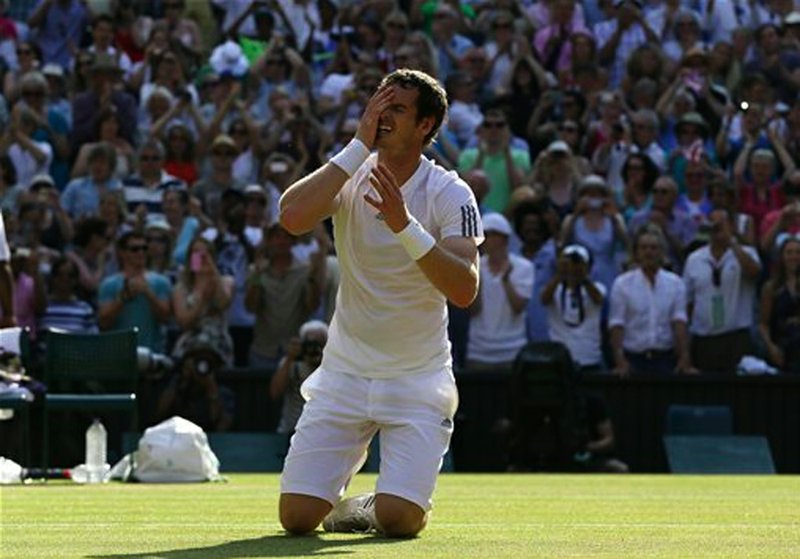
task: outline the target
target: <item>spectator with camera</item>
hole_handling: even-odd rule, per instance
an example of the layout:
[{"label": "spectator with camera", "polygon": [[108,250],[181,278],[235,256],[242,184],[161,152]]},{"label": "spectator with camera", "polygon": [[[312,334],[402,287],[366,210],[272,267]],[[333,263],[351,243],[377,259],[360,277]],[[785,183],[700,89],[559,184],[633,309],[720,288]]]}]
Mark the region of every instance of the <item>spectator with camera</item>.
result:
[{"label": "spectator with camera", "polygon": [[138,345],[146,347],[155,352],[163,353],[166,348],[166,338],[163,326],[172,316],[171,295],[171,287],[168,277],[146,270],[147,243],[143,234],[132,231],[124,234],[117,240],[117,249],[121,271],[105,278],[100,285],[98,299],[99,304],[98,319],[101,330],[116,330],[138,328]]},{"label": "spectator with camera", "polygon": [[590,279],[592,256],[587,248],[579,244],[569,244],[560,251],[557,264],[556,273],[545,286],[540,295],[541,303],[546,309],[550,340],[562,343],[567,347],[575,363],[583,372],[602,372],[604,368],[601,345],[601,314],[606,294],[606,289],[603,284]]},{"label": "spectator with camera", "polygon": [[621,200],[624,187],[624,181],[621,174],[622,169],[627,158],[630,153],[642,153],[648,156],[658,169],[663,172],[666,168],[666,155],[664,149],[658,144],[658,137],[660,126],[659,118],[656,112],[650,109],[640,109],[631,115],[630,134],[623,134],[621,141],[605,143],[594,157],[596,168],[605,171],[606,178],[617,200]]},{"label": "spectator with camera", "polygon": [[546,191],[549,202],[558,212],[561,217],[565,216],[571,212],[574,206],[575,198],[583,178],[583,170],[578,156],[574,154],[570,146],[564,140],[555,140],[549,144],[547,148],[540,153],[535,162],[530,177],[530,183],[543,185]]},{"label": "spectator with camera", "polygon": [[627,249],[628,239],[625,223],[614,202],[608,185],[604,179],[597,175],[589,175],[581,182],[578,201],[575,207],[575,212],[566,217],[563,223],[561,239],[564,245],[577,243],[587,248],[592,255],[593,263],[592,279],[599,281],[609,290],[620,269],[617,257],[618,248]]},{"label": "spectator with camera", "polygon": [[162,421],[174,416],[180,416],[194,423],[207,432],[222,432],[230,430],[233,425],[235,409],[235,397],[232,391],[218,382],[218,376],[223,367],[222,359],[215,349],[215,343],[208,339],[202,334],[185,344],[183,355],[167,385],[159,397],[156,410],[156,421]]},{"label": "spectator with camera", "polygon": [[270,381],[269,393],[272,400],[276,401],[282,399],[282,407],[277,432],[289,435],[293,433],[303,408],[305,400],[301,393],[301,385],[320,365],[324,348],[327,341],[328,327],[326,323],[318,320],[312,320],[305,323],[300,327],[299,336],[291,339],[286,352]]},{"label": "spectator with camera", "polygon": [[631,374],[666,375],[675,373],[692,374],[697,372],[691,361],[687,323],[685,286],[680,276],[663,269],[667,243],[661,228],[647,224],[634,235],[632,250],[637,266],[617,277],[611,289],[609,323],[611,342],[615,364],[613,373],[624,378]]},{"label": "spectator with camera", "polygon": [[757,282],[762,269],[756,248],[740,244],[734,232],[733,217],[728,210],[720,208],[710,212],[707,228],[710,243],[689,254],[683,274],[689,311],[692,363],[702,372],[716,372],[734,375],[742,355],[749,355],[751,345],[750,330],[753,325],[753,314]]}]

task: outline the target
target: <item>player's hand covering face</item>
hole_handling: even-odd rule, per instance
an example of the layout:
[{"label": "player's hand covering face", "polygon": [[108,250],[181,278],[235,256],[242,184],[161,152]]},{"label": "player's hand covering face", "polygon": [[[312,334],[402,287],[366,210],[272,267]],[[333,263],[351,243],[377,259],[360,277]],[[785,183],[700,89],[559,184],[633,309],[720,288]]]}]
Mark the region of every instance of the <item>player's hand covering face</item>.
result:
[{"label": "player's hand covering face", "polygon": [[390,106],[394,99],[394,87],[385,87],[378,90],[371,98],[368,103],[360,120],[359,126],[356,133],[356,138],[362,142],[370,151],[374,146],[378,130],[379,120],[382,113]]}]

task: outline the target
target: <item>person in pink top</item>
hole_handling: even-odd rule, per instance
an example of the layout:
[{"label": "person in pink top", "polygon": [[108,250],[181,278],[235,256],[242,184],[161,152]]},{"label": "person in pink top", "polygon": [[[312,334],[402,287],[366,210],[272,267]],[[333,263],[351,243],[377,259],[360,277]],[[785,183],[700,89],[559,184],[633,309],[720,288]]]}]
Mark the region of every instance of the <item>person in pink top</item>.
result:
[{"label": "person in pink top", "polygon": [[570,69],[572,56],[572,48],[571,35],[579,31],[585,34],[589,33],[586,29],[580,17],[576,17],[576,3],[572,0],[555,0],[551,3],[549,24],[543,27],[537,31],[533,41],[533,45],[545,69],[555,74]]}]

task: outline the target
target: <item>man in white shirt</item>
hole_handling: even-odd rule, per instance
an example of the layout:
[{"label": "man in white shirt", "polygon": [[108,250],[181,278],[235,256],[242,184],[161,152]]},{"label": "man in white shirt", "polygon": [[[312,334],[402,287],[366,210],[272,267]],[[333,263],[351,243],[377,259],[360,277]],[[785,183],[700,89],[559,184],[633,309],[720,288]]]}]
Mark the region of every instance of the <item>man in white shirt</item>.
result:
[{"label": "man in white shirt", "polygon": [[749,352],[751,346],[750,329],[753,325],[756,288],[761,269],[758,253],[753,247],[740,245],[734,233],[731,215],[726,209],[715,209],[709,216],[710,235],[709,244],[692,252],[688,258],[683,275],[690,312],[691,354],[694,365],[702,371],[735,374],[740,358]]},{"label": "man in white shirt", "polygon": [[541,302],[546,307],[550,339],[564,344],[570,352],[574,361],[583,372],[600,372],[604,368],[602,355],[601,316],[606,290],[602,283],[592,281],[589,276],[592,260],[590,251],[584,246],[577,244],[570,244],[562,250],[557,263],[557,272],[542,290]]},{"label": "man in white shirt", "polygon": [[483,246],[483,254],[480,260],[480,292],[470,309],[469,338],[467,352],[467,368],[473,370],[487,370],[510,369],[516,356],[527,341],[525,313],[534,282],[534,269],[532,263],[523,257],[509,253],[509,239],[512,234],[511,225],[501,213],[490,213],[482,217],[486,241]]},{"label": "man in white shirt", "polygon": [[[387,76],[365,108],[354,140],[319,169],[290,186],[281,199],[280,223],[295,236],[311,230],[321,221],[332,215],[342,280],[321,366],[303,385],[302,392],[307,401],[293,437],[281,479],[280,522],[291,535],[312,532],[322,521],[326,531],[378,530],[391,537],[415,536],[426,524],[436,478],[451,437],[457,398],[447,334],[447,301],[461,308],[471,305],[478,291],[478,244],[484,240],[477,205],[467,185],[454,172],[448,172],[421,156],[423,148],[435,137],[447,110],[446,96],[439,83],[425,73],[403,69]],[[381,431],[381,469],[375,493],[339,501],[349,481],[363,463],[371,439]]]},{"label": "man in white shirt", "polygon": [[697,372],[692,365],[689,350],[684,283],[679,276],[662,268],[664,261],[666,242],[659,227],[648,225],[638,231],[634,238],[633,249],[637,267],[617,277],[612,286],[610,302],[609,326],[615,366],[613,373],[625,377],[632,373],[666,375],[674,372],[692,374]]}]

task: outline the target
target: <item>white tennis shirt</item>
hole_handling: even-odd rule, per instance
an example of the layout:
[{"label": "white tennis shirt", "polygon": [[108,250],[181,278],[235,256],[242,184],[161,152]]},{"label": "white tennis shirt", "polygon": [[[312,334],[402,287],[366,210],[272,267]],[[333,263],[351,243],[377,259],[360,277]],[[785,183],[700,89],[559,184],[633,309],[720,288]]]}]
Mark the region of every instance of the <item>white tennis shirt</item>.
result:
[{"label": "white tennis shirt", "polygon": [[[450,344],[447,335],[447,309],[445,296],[435,288],[408,254],[374,208],[364,200],[364,194],[371,191],[373,198],[380,198],[369,182],[369,174],[377,162],[377,154],[372,154],[340,191],[337,209],[333,216],[335,242],[341,273],[337,302],[322,363],[322,369],[376,378],[391,378],[439,370],[451,366]],[[483,231],[475,198],[466,183],[453,171],[447,171],[423,156],[416,171],[401,189],[408,210],[437,241],[454,236],[471,237],[479,245],[483,240]]]}]

